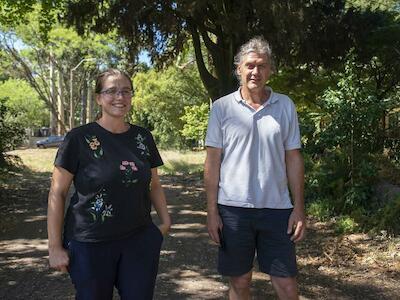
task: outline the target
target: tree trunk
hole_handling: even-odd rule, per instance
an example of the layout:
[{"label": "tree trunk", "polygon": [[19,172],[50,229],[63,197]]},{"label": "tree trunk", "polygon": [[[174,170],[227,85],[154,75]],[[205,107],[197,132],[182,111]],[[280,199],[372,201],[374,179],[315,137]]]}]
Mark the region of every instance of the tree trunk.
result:
[{"label": "tree trunk", "polygon": [[64,91],[63,80],[62,71],[58,70],[58,96],[58,110],[59,116],[58,114],[59,119],[58,126],[58,134],[60,135],[64,135],[65,133],[65,127],[61,124],[65,122],[65,114],[64,99],[65,95]]},{"label": "tree trunk", "polygon": [[93,81],[89,80],[87,92],[87,100],[88,104],[87,111],[87,116],[86,123],[88,123],[94,121],[94,108],[93,89],[92,82]]},{"label": "tree trunk", "polygon": [[80,123],[81,125],[86,124],[87,114],[87,94],[88,86],[87,81],[85,78],[83,81],[83,84],[81,96],[81,110]]},{"label": "tree trunk", "polygon": [[[51,52],[50,54],[50,62],[49,66],[50,70],[50,100],[52,104],[53,107],[57,107],[56,85],[55,71],[53,59]],[[50,131],[51,135],[57,135],[57,111],[51,110],[50,111]]]},{"label": "tree trunk", "polygon": [[73,94],[73,70],[70,70],[70,80],[69,84],[70,84],[69,110],[69,128],[71,131],[74,127],[75,108]]}]

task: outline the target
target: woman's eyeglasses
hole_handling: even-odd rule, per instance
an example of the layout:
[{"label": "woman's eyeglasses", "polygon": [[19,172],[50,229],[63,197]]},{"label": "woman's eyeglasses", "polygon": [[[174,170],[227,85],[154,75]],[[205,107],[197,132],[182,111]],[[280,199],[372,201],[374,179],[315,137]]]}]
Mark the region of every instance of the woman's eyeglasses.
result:
[{"label": "woman's eyeglasses", "polygon": [[103,91],[102,91],[98,94],[102,94],[111,97],[118,97],[116,96],[121,95],[123,97],[131,97],[133,95],[133,91],[131,90],[120,90],[112,89],[108,89]]}]

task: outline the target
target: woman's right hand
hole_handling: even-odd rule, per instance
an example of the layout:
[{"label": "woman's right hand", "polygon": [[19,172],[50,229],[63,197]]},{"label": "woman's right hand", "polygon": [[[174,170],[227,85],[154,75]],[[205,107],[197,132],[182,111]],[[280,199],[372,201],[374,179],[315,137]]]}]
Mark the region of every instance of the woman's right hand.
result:
[{"label": "woman's right hand", "polygon": [[49,251],[49,261],[50,267],[58,270],[62,272],[68,272],[69,258],[69,256],[67,250],[61,246],[62,247],[50,248]]}]

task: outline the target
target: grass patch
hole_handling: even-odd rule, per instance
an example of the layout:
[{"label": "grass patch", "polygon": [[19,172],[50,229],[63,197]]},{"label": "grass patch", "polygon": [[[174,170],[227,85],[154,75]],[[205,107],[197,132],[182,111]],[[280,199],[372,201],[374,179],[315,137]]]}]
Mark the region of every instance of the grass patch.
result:
[{"label": "grass patch", "polygon": [[[205,151],[184,151],[162,150],[160,153],[164,162],[164,166],[160,167],[160,175],[168,175],[191,174],[202,172],[205,158]],[[57,150],[56,148],[52,148],[48,149],[28,149],[12,151],[8,153],[20,157],[22,164],[29,168],[31,170],[37,172],[52,172],[53,168],[53,164]]]},{"label": "grass patch", "polygon": [[336,221],[334,226],[335,228],[335,232],[339,234],[348,234],[356,232],[358,229],[358,225],[354,220],[354,219],[349,216],[343,215],[345,216],[340,216]]},{"label": "grass patch", "polygon": [[205,157],[205,151],[176,151],[169,150],[165,151],[161,151],[161,155],[165,164],[160,168],[160,175],[175,175],[190,174],[199,173],[203,172],[203,168]]},{"label": "grass patch", "polygon": [[37,172],[52,172],[53,166],[54,161],[57,150],[56,148],[51,148],[49,149],[31,149],[17,150],[9,152],[7,154],[17,155],[22,161],[22,163],[32,171]]}]

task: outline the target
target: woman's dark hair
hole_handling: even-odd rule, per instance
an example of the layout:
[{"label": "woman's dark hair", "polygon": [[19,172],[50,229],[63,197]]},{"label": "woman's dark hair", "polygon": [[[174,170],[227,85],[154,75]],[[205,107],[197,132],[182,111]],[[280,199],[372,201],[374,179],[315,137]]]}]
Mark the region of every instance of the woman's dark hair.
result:
[{"label": "woman's dark hair", "polygon": [[102,91],[103,87],[104,80],[110,76],[121,76],[125,77],[129,81],[132,92],[133,92],[133,85],[132,81],[130,77],[126,72],[116,69],[111,68],[99,74],[96,79],[95,92],[97,94],[98,94]]}]

